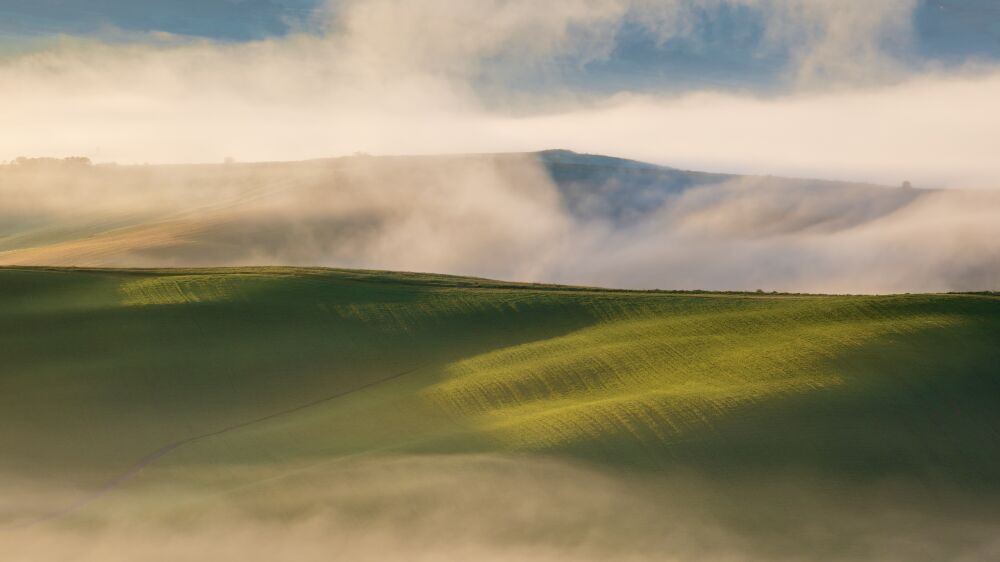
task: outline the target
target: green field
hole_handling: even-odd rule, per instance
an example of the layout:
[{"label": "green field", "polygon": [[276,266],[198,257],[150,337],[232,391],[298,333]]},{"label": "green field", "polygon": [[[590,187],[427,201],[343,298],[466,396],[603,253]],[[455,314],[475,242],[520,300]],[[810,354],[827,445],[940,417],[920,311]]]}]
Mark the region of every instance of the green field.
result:
[{"label": "green field", "polygon": [[987,295],[825,296],[630,292],[514,284],[442,276],[314,269],[145,270],[0,269],[0,471],[74,486],[98,488],[118,477],[142,482],[172,467],[310,463],[369,453],[546,453],[640,472],[682,465],[717,475],[806,470],[852,479],[898,476],[973,488],[1000,482],[1000,299]]}]

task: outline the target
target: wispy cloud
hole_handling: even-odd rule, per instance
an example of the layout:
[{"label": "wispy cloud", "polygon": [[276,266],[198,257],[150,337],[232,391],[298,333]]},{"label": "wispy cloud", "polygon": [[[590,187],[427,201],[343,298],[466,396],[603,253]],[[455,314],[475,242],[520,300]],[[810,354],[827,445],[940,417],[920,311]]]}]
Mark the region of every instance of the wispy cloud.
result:
[{"label": "wispy cloud", "polygon": [[[520,0],[416,3],[397,0],[337,2],[320,34],[302,34],[253,43],[225,44],[166,37],[131,44],[67,39],[62,44],[0,60],[0,121],[9,133],[0,139],[0,156],[41,155],[86,155],[102,161],[153,162],[296,159],[366,151],[376,153],[477,152],[561,147],[635,157],[677,165],[743,171],[943,184],[990,185],[1000,178],[991,147],[997,144],[998,116],[991,101],[1000,93],[999,73],[987,67],[946,73],[905,71],[894,62],[892,43],[905,42],[913,1],[816,3],[802,0],[703,0],[695,2],[632,2],[624,0],[569,0],[538,10],[535,3]],[[761,48],[780,48],[789,52],[789,81],[781,94],[757,95],[715,92],[599,96],[562,90],[525,93],[514,85],[557,64],[583,65],[609,55],[624,22],[638,22],[667,39],[695,34],[699,14],[722,5],[763,13],[767,38]]]}]

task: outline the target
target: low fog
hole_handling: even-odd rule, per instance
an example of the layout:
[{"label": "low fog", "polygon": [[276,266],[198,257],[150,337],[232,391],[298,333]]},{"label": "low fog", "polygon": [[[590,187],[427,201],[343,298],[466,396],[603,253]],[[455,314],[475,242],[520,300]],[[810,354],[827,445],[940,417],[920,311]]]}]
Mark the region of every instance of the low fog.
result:
[{"label": "low fog", "polygon": [[161,478],[120,490],[73,516],[32,524],[31,514],[74,497],[69,491],[56,492],[51,486],[33,487],[30,482],[4,480],[0,533],[6,559],[20,561],[68,559],[90,562],[198,560],[234,561],[297,560],[520,560],[544,562],[605,560],[742,561],[819,560],[890,561],[983,560],[1000,555],[996,514],[988,495],[975,499],[956,494],[940,499],[915,482],[846,483],[800,474],[783,474],[780,478],[758,479],[749,476],[713,480],[679,470],[654,475],[613,473],[570,461],[519,456],[378,456],[305,467],[177,467]]},{"label": "low fog", "polygon": [[1000,285],[1000,192],[985,190],[930,190],[764,177],[700,174],[560,153],[435,157],[354,157],[297,163],[113,167],[66,163],[17,164],[0,168],[0,198],[5,202],[0,237],[0,265],[141,266],[309,265],[435,272],[520,280],[635,288],[745,290],[851,293],[992,290]]}]

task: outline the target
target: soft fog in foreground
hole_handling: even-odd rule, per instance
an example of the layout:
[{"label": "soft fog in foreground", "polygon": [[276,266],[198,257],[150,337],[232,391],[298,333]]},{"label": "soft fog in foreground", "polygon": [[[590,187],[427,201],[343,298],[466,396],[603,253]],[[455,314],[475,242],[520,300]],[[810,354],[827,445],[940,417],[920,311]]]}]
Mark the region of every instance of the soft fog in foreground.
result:
[{"label": "soft fog in foreground", "polygon": [[[993,531],[999,522],[985,499],[940,500],[912,483],[886,482],[865,487],[788,474],[779,479],[714,482],[688,474],[617,476],[583,465],[538,457],[462,456],[394,457],[338,462],[283,473],[275,468],[227,467],[211,473],[176,469],[169,483],[138,485],[64,520],[0,531],[7,552],[17,561],[63,559],[109,562],[135,560],[327,560],[333,557],[355,560],[431,560],[448,559],[557,561],[566,560],[797,560],[805,553],[813,560],[981,560],[1000,554],[1000,545]],[[3,497],[37,506],[63,499],[50,492],[35,498],[21,481],[15,493]],[[205,496],[199,489],[221,473],[234,482],[231,493]]]},{"label": "soft fog in foreground", "polygon": [[[526,456],[460,456],[375,457],[295,469],[236,467],[173,470],[168,483],[149,483],[128,488],[64,520],[0,530],[7,555],[18,561],[68,559],[84,561],[171,560],[259,561],[280,559],[423,560],[451,559],[557,561],[582,560],[799,560],[807,552],[810,559],[891,561],[982,560],[1000,553],[994,530],[999,523],[986,498],[938,500],[913,483],[887,482],[864,486],[787,474],[778,478],[713,481],[680,472],[657,475],[614,475],[586,465]],[[35,495],[23,481],[4,496],[7,510],[31,505],[37,510],[66,499],[51,490]],[[218,478],[227,479],[230,493],[205,495],[205,486],[220,486]]]}]

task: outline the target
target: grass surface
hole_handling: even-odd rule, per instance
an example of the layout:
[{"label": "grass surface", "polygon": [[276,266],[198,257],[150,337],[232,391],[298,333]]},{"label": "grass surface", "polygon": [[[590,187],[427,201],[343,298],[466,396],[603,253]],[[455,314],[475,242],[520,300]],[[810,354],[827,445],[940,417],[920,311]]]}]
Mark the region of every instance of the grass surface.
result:
[{"label": "grass surface", "polygon": [[536,452],[586,459],[607,467],[647,470],[683,465],[718,474],[805,470],[858,479],[900,476],[975,489],[1000,481],[1000,299],[985,295],[921,295],[865,297],[647,293],[514,284],[444,276],[316,269],[140,270],[0,269],[0,472],[95,489],[144,463],[138,482],[167,478],[175,469],[322,463],[377,452],[433,453]]}]

